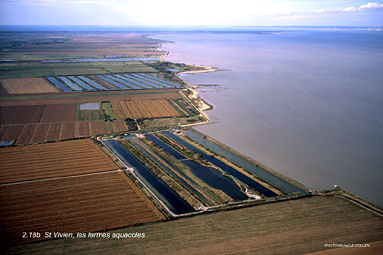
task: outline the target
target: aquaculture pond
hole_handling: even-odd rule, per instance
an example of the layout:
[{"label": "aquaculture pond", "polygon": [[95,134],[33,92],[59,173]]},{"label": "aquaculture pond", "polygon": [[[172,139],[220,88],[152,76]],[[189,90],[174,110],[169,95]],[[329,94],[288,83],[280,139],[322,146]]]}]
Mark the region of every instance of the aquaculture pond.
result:
[{"label": "aquaculture pond", "polygon": [[204,166],[199,164],[192,160],[181,161],[182,163],[189,167],[192,173],[197,177],[210,186],[216,189],[219,189],[223,191],[232,198],[236,200],[244,200],[248,199],[248,196],[241,192],[240,187],[230,178],[224,175],[219,171],[213,168]]},{"label": "aquaculture pond", "polygon": [[[140,150],[143,152],[154,161],[170,174],[179,181],[186,187],[189,189],[202,200],[209,205],[212,206],[213,204],[207,199],[198,191],[190,185],[166,166],[155,157],[149,153],[145,150]],[[139,141],[135,142],[132,138],[130,141],[138,148],[140,149],[140,146],[144,147],[148,150],[152,151],[154,153],[148,146]],[[175,167],[174,170],[178,172],[181,176],[191,182],[196,186],[202,189],[199,185],[193,182],[190,178],[180,171],[178,171]]]},{"label": "aquaculture pond", "polygon": [[183,159],[188,159],[187,158],[171,147],[163,142],[153,135],[147,135],[147,137],[154,141],[157,145],[161,147],[171,154],[176,158],[180,160],[183,160],[182,163],[189,167],[192,173],[197,177],[210,186],[214,188],[219,189],[223,191],[232,198],[236,200],[244,200],[249,198],[245,194],[241,192],[240,188],[233,180],[228,177],[222,175],[222,172],[210,167],[206,167],[197,163],[192,160],[185,160]]},{"label": "aquaculture pond", "polygon": [[163,142],[155,136],[153,135],[147,135],[147,137],[157,144],[159,146],[166,150],[169,153],[177,159],[180,160],[187,159],[187,158],[171,147]]},{"label": "aquaculture pond", "polygon": [[178,136],[173,134],[170,132],[165,132],[165,134],[186,147],[195,152],[200,154],[205,159],[209,161],[215,165],[219,167],[224,171],[228,173],[239,180],[260,193],[265,195],[267,197],[273,197],[278,196],[278,195],[269,189],[261,185],[257,182],[253,180],[231,167],[227,165],[221,161],[213,157],[206,154],[205,153],[179,138]]},{"label": "aquaculture pond", "polygon": [[171,211],[177,214],[182,214],[196,211],[192,207],[177,194],[173,191],[161,180],[156,176],[149,170],[140,162],[116,140],[108,140],[103,142],[123,161],[126,165],[135,169],[134,173],[139,177],[142,182],[161,200],[162,200]]}]

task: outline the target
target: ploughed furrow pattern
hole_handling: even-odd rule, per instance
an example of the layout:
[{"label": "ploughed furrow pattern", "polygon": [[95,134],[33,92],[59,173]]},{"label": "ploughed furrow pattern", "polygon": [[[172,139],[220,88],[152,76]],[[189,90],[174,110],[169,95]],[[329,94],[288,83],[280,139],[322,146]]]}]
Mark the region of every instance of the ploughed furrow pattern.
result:
[{"label": "ploughed furrow pattern", "polygon": [[2,125],[13,124],[21,124],[38,123],[43,112],[45,108],[45,105],[37,105],[29,106],[21,105],[19,106],[1,106],[0,109],[0,124]]},{"label": "ploughed furrow pattern", "polygon": [[75,122],[71,123],[62,123],[62,126],[60,136],[60,140],[64,140],[73,139],[74,137],[75,126]]},{"label": "ploughed furrow pattern", "polygon": [[120,104],[121,108],[123,111],[125,118],[123,119],[127,118],[131,118],[130,119],[134,118],[132,113],[131,112],[128,108],[125,102],[126,101],[119,101],[118,103]]},{"label": "ploughed furrow pattern", "polygon": [[90,135],[102,134],[107,133],[106,127],[104,123],[104,121],[97,121],[95,122],[89,122],[89,127]]},{"label": "ploughed furrow pattern", "polygon": [[118,169],[111,159],[95,144],[89,139],[76,140],[60,142],[17,147],[0,148],[0,162],[3,162],[0,166],[0,184],[32,180],[68,176],[108,171]]},{"label": "ploughed furrow pattern", "polygon": [[120,104],[119,105],[119,101],[113,101],[112,100],[111,105],[113,109],[113,112],[117,120],[118,119],[124,119],[125,117],[125,116]]},{"label": "ploughed furrow pattern", "polygon": [[154,100],[144,100],[142,101],[145,106],[151,113],[154,118],[162,117],[161,113],[157,110],[151,102],[152,101]]},{"label": "ploughed furrow pattern", "polygon": [[49,104],[51,105],[47,105],[41,120],[42,123],[59,122],[69,122],[76,121],[77,113],[77,104]]},{"label": "ploughed furrow pattern", "polygon": [[1,126],[0,131],[0,139],[3,140],[3,138],[9,129],[9,126]]},{"label": "ploughed furrow pattern", "polygon": [[128,107],[128,108],[132,114],[133,118],[142,118],[142,115],[136,106],[134,102],[135,101],[127,101],[125,102]]},{"label": "ploughed furrow pattern", "polygon": [[30,142],[30,144],[39,143],[44,143],[45,141],[46,135],[49,128],[49,124],[41,124],[36,127],[36,128],[33,136]]},{"label": "ploughed furrow pattern", "polygon": [[90,135],[89,126],[89,122],[76,122],[75,133],[75,137],[78,138],[85,137],[89,137]]},{"label": "ploughed furrow pattern", "polygon": [[42,233],[55,231],[63,233],[80,233],[94,232],[139,224],[165,220],[164,216],[160,212],[121,170],[108,173],[76,177],[55,179],[53,180],[0,186],[0,223],[2,227],[0,231],[0,241],[10,246],[30,242],[40,241],[44,239],[43,233],[40,238],[22,238],[22,232],[38,232]]},{"label": "ploughed furrow pattern", "polygon": [[32,138],[34,133],[37,126],[38,125],[25,125],[22,132],[19,137],[15,143],[17,145],[24,145],[29,144]]},{"label": "ploughed furrow pattern", "polygon": [[24,127],[24,126],[20,125],[22,126],[10,126],[8,130],[4,135],[2,139],[3,140],[7,141],[8,140],[14,140],[18,138],[22,132]]},{"label": "ploughed furrow pattern", "polygon": [[141,113],[142,113],[144,119],[145,118],[152,118],[153,116],[143,103],[142,100],[138,100],[134,101],[136,104],[136,106]]},{"label": "ploughed furrow pattern", "polygon": [[116,120],[114,121],[113,122],[113,127],[115,132],[120,132],[127,131],[128,129],[126,125],[124,120]]},{"label": "ploughed furrow pattern", "polygon": [[58,141],[60,138],[60,134],[62,126],[62,124],[60,123],[56,123],[54,124],[50,124],[45,138],[45,142]]},{"label": "ploughed furrow pattern", "polygon": [[162,99],[158,100],[158,102],[168,111],[171,116],[180,116],[180,114],[166,101]]},{"label": "ploughed furrow pattern", "polygon": [[45,93],[58,92],[60,91],[50,85],[47,81],[42,78],[16,78],[12,79],[2,79],[0,80],[1,84],[5,87],[9,94],[19,94],[40,93]]},{"label": "ploughed furrow pattern", "polygon": [[161,117],[169,117],[171,116],[169,112],[160,104],[158,100],[151,100],[151,102],[156,109],[160,112]]}]

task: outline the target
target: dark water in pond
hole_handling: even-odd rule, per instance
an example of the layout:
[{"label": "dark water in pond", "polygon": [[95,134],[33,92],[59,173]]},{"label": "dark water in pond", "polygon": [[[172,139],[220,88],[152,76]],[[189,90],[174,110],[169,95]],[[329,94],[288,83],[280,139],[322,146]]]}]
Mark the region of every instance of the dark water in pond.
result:
[{"label": "dark water in pond", "polygon": [[274,192],[268,189],[256,182],[239,172],[233,168],[227,165],[221,161],[213,157],[206,154],[188,143],[184,141],[175,135],[170,133],[171,132],[166,132],[166,134],[181,144],[193,151],[200,154],[205,159],[206,159],[224,171],[230,174],[253,189],[268,197],[273,197],[278,195],[274,193]]},{"label": "dark water in pond", "polygon": [[195,210],[177,194],[173,191],[161,180],[156,176],[149,170],[140,162],[128,151],[120,144],[114,140],[109,140],[104,142],[108,147],[112,149],[115,154],[127,165],[135,169],[134,173],[164,202],[171,211],[177,214],[181,214],[185,213],[194,212]]},{"label": "dark water in pond", "polygon": [[[189,189],[197,196],[203,201],[209,205],[212,206],[215,205],[212,203],[202,195],[195,189],[180,177],[167,167],[155,157],[149,153],[145,150],[142,150],[144,153],[159,165],[171,175],[179,181],[186,187]],[[153,151],[144,144],[140,143],[142,142],[137,142],[133,140],[129,140],[138,148],[140,148],[138,145],[138,143],[144,147],[145,147],[150,150],[154,153]],[[187,176],[180,171],[179,171],[175,168],[174,168],[179,174],[190,181],[191,181]],[[194,185],[198,185],[194,183]]]},{"label": "dark water in pond", "polygon": [[204,166],[199,164],[192,160],[181,161],[182,163],[189,167],[192,173],[204,182],[210,186],[214,188],[219,189],[223,191],[232,198],[236,200],[244,200],[248,199],[248,196],[241,192],[240,187],[236,185],[234,181],[228,177],[223,176],[221,172],[213,168]]},{"label": "dark water in pond", "polygon": [[168,145],[163,142],[159,139],[153,135],[147,135],[148,139],[149,138],[159,146],[166,150],[169,153],[177,159],[179,160],[186,159],[186,157],[181,154],[177,151]]}]

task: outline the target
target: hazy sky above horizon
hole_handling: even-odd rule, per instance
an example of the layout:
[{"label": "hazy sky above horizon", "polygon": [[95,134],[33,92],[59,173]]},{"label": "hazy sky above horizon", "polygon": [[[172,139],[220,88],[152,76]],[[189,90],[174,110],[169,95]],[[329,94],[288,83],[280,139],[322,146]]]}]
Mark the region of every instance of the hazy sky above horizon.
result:
[{"label": "hazy sky above horizon", "polygon": [[156,1],[150,0],[30,0],[0,0],[0,25],[100,25],[123,26],[269,26],[383,26],[383,0],[371,2],[356,0],[351,1],[335,0],[271,0],[267,1],[261,0],[239,0],[235,1],[201,0],[188,1],[168,0]]}]

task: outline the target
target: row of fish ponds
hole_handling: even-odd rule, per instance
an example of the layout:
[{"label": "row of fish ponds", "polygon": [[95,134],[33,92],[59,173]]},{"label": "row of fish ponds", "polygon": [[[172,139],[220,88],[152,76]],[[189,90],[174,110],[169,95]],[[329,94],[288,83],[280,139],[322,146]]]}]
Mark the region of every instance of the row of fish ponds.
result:
[{"label": "row of fish ponds", "polygon": [[[136,74],[117,74],[95,75],[103,84],[100,84],[84,76],[67,76],[51,77],[53,76],[46,77],[47,80],[64,92],[81,91],[93,91],[116,90],[146,89],[166,89],[183,88],[180,85],[164,80],[142,73],[138,73]],[[104,84],[110,84],[107,86]]]},{"label": "row of fish ponds", "polygon": [[[189,173],[166,162],[165,158],[151,148],[141,139],[135,139],[134,135],[119,140],[115,139],[111,140],[105,139],[103,142],[126,166],[133,170],[133,174],[174,214],[179,215],[195,212],[201,209],[205,209],[217,205],[224,204],[217,197],[206,191],[206,187],[213,188],[213,190],[219,190],[231,198],[233,202],[255,199],[237,184],[240,183],[244,184],[265,198],[270,198],[279,196],[279,195],[227,164],[213,156],[208,155],[197,146],[191,145],[198,143],[204,147],[209,149],[229,160],[236,165],[249,171],[289,194],[303,194],[305,191],[282,179],[274,175],[270,172],[260,167],[219,145],[192,131],[188,130],[186,132],[188,139],[184,139],[170,131],[164,131],[160,133],[171,140],[173,144],[181,145],[187,148],[189,152],[198,153],[201,157],[222,170],[222,172],[214,168],[203,165],[188,157],[182,154],[172,146],[164,142],[153,133],[145,135],[146,139],[150,139],[158,147],[170,154],[180,162],[190,169]],[[166,171],[199,199],[203,204],[198,208],[194,208],[149,169],[127,149],[123,146],[124,140],[129,141],[134,147],[142,152],[149,158]],[[189,140],[194,140],[194,143],[186,142]],[[189,174],[191,172],[194,177]]]}]

